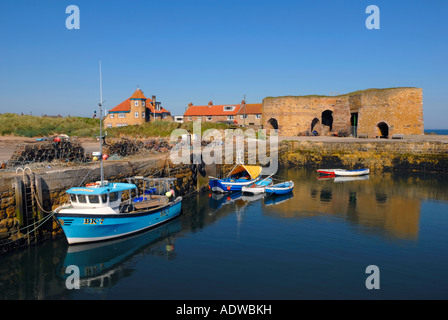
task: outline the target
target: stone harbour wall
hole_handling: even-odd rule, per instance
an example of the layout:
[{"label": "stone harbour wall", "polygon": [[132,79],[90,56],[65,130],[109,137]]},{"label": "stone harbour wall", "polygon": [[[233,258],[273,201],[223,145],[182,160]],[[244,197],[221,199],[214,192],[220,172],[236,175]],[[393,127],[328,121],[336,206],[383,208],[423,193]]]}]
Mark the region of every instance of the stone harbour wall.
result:
[{"label": "stone harbour wall", "polygon": [[283,143],[287,150],[279,159],[280,165],[289,167],[294,166],[305,166],[313,168],[340,168],[349,169],[368,168],[372,171],[408,171],[431,172],[448,172],[448,143],[433,141],[411,142],[398,141],[358,142],[322,142],[300,141],[290,141]]},{"label": "stone harbour wall", "polygon": [[[62,234],[62,230],[55,219],[50,219],[35,231],[30,233],[34,226],[29,227],[28,219],[19,213],[20,207],[17,202],[17,195],[15,185],[17,177],[22,178],[22,174],[2,178],[0,185],[0,254],[22,247],[28,244],[53,238]],[[170,177],[175,178],[174,187],[176,195],[185,195],[197,191],[197,178],[193,179],[193,174],[190,165],[174,165],[165,157],[154,160],[116,161],[105,162],[104,171],[105,180],[112,182],[128,182],[126,178],[135,176],[154,177]],[[72,186],[82,185],[100,180],[100,169],[98,165],[96,168],[84,167],[54,170],[46,172],[38,172],[32,173],[42,179],[42,204],[44,211],[50,212],[69,200],[68,195],[65,191]],[[36,200],[33,212],[28,215],[34,221],[39,221],[48,214],[46,213],[39,215],[39,210]]]}]

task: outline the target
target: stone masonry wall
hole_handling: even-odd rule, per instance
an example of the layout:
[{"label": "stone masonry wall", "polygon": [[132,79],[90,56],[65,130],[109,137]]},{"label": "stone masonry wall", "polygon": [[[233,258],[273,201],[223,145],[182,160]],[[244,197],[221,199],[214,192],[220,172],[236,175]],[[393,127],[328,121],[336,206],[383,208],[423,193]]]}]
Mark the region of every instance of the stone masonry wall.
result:
[{"label": "stone masonry wall", "polygon": [[416,135],[422,135],[424,130],[423,122],[422,89],[412,88],[401,88],[399,89],[391,89],[380,91],[367,91],[360,94],[361,106],[359,109],[359,124],[358,133],[363,133],[371,137],[381,136],[377,125],[382,122],[387,123],[389,130],[389,135],[395,134]]},{"label": "stone masonry wall", "polygon": [[288,167],[304,166],[314,168],[324,168],[324,167],[349,169],[368,168],[372,171],[382,172],[383,171],[400,171],[441,172],[448,173],[448,144],[441,142],[414,142],[392,141],[370,142],[321,142],[299,141],[290,141],[286,143],[288,151],[279,158],[280,165]]},{"label": "stone masonry wall", "polygon": [[[343,131],[350,133],[352,113],[357,113],[358,133],[366,134],[370,137],[380,136],[378,125],[383,121],[388,127],[389,137],[396,133],[407,135],[423,135],[423,118],[422,89],[416,88],[392,88],[388,89],[370,89],[333,97],[327,96],[300,96],[268,97],[263,100],[263,107],[262,122],[265,128],[271,129],[270,119],[276,119],[278,123],[278,134],[284,136],[292,136],[303,135],[306,131],[311,132],[313,120],[318,124],[313,128],[318,131],[320,135],[326,135]],[[332,128],[325,124],[322,113],[327,110],[332,111]]]}]

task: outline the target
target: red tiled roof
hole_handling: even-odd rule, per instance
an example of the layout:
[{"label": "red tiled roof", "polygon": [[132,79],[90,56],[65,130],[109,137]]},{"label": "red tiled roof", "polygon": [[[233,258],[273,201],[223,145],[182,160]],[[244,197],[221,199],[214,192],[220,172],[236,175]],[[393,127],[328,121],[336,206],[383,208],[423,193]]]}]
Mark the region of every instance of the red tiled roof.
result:
[{"label": "red tiled roof", "polygon": [[[108,111],[111,112],[130,112],[131,108],[131,100],[129,99],[145,99],[146,103],[146,108],[150,110],[148,111],[153,114],[154,113],[154,108],[151,103],[153,103],[151,99],[145,97],[140,89],[137,89],[132,96],[118,105]],[[162,106],[161,109],[155,111],[156,114],[166,113],[170,114],[170,112],[164,108]]]},{"label": "red tiled roof", "polygon": [[259,104],[247,104],[242,106],[239,113],[240,114],[246,113],[247,114],[261,114],[262,112],[262,105],[261,103]]},{"label": "red tiled roof", "polygon": [[143,93],[141,89],[137,88],[136,90],[130,98],[131,99],[146,99],[146,98]]},{"label": "red tiled roof", "polygon": [[[184,116],[203,116],[224,115],[224,116],[231,115],[235,115],[237,114],[240,107],[239,103],[238,105],[218,105],[196,106],[191,106],[185,111]],[[235,109],[232,111],[224,111],[224,106],[235,106]]]},{"label": "red tiled roof", "polygon": [[111,112],[129,112],[130,110],[130,99],[127,99],[115,107],[108,111]]},{"label": "red tiled roof", "polygon": [[[150,113],[154,113],[154,107],[150,104],[151,100],[149,99],[147,99],[146,106]],[[159,112],[157,109],[155,112],[156,114],[165,113],[172,114],[169,111],[162,107],[161,106]]]},{"label": "red tiled roof", "polygon": [[[203,116],[224,115],[222,116],[242,114],[245,112],[247,114],[262,114],[262,104],[246,104],[245,109],[239,104],[236,105],[217,105],[195,106],[191,106],[185,111],[184,116]],[[224,106],[235,106],[235,109],[232,111],[224,111]]]}]

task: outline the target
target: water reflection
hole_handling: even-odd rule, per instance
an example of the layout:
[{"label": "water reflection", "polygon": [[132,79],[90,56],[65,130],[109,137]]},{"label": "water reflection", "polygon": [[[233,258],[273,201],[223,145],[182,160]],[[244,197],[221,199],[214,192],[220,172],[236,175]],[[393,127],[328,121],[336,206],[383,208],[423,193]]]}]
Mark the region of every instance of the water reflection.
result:
[{"label": "water reflection", "polygon": [[[258,265],[269,264],[272,255],[280,254],[274,259],[277,263],[282,252],[290,252],[284,258],[284,265],[303,268],[319,266],[320,260],[314,261],[306,254],[320,248],[317,258],[330,259],[334,238],[322,239],[323,234],[307,229],[308,224],[319,228],[319,220],[315,225],[312,219],[335,218],[348,240],[362,234],[384,239],[404,240],[412,246],[419,238],[421,215],[428,214],[428,209],[421,213],[424,200],[433,199],[448,202],[447,180],[415,175],[399,176],[390,174],[372,175],[363,179],[317,179],[317,172],[297,169],[279,171],[277,177],[286,180],[293,180],[295,184],[294,193],[277,196],[247,196],[240,193],[222,194],[204,193],[184,199],[181,217],[154,229],[135,236],[102,243],[74,246],[68,246],[64,238],[20,251],[4,255],[0,258],[0,299],[74,299],[85,293],[95,293],[94,298],[100,295],[107,297],[108,292],[122,283],[140,283],[134,274],[136,265],[145,260],[154,269],[175,265],[189,274],[195,275],[195,269],[215,263],[213,271],[222,273],[233,268],[219,269],[226,257],[242,263],[248,252],[254,256],[250,260],[257,265],[245,265],[245,270],[256,269],[263,278],[275,268],[276,264],[269,265],[266,275]],[[65,268],[69,265],[77,265],[80,269],[82,291],[67,290]],[[234,241],[231,237],[233,223],[238,225],[237,233],[245,242]],[[163,279],[178,289],[174,281],[183,281],[182,274],[172,278]],[[303,239],[316,238],[311,247],[305,247]],[[443,248],[444,239],[436,240],[435,248]],[[188,239],[191,247],[179,245],[181,239]],[[284,243],[281,236],[286,228],[290,232]],[[305,252],[296,261],[293,252]],[[148,286],[148,292],[140,293],[151,295],[155,288]],[[196,265],[189,259],[191,255],[200,261]],[[355,250],[347,256],[363,255]],[[214,254],[217,248],[228,255]],[[206,289],[207,285],[199,282],[194,284]],[[295,231],[302,228],[303,238]],[[272,238],[266,231],[276,232]],[[208,228],[214,232],[200,232]],[[271,256],[264,256],[269,248]],[[295,286],[290,293],[297,291]],[[232,291],[234,287],[230,286],[228,290]]]},{"label": "water reflection", "polygon": [[324,215],[330,215],[344,218],[353,226],[364,232],[400,239],[414,240],[418,239],[421,201],[427,199],[448,200],[443,183],[430,177],[416,176],[395,176],[391,174],[372,175],[360,177],[320,178],[313,172],[306,170],[284,170],[279,172],[279,176],[288,179],[293,179],[295,183],[294,196],[291,201],[272,207],[265,207],[266,214],[284,218],[303,218]]},{"label": "water reflection", "polygon": [[102,290],[115,284],[122,278],[130,275],[129,270],[131,270],[127,264],[132,260],[134,255],[151,255],[164,258],[169,260],[174,259],[176,255],[175,248],[175,235],[181,231],[181,224],[179,219],[176,219],[144,233],[111,241],[72,246],[68,247],[67,252],[61,270],[61,278],[67,277],[65,271],[68,266],[73,265],[77,266],[80,271],[80,286],[84,288],[96,289]]}]

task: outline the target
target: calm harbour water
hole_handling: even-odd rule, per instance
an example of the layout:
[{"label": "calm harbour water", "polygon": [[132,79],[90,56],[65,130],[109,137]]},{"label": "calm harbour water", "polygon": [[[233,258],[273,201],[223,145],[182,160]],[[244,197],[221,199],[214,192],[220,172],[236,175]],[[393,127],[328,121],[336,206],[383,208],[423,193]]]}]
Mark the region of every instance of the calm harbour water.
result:
[{"label": "calm harbour water", "polygon": [[[346,181],[318,179],[314,170],[282,170],[276,176],[296,182],[292,197],[281,198],[264,198],[235,194],[218,196],[207,193],[185,199],[180,217],[154,230],[118,241],[82,246],[68,246],[64,238],[0,257],[0,299],[152,299],[171,300],[220,299],[224,300],[247,299],[448,299],[448,291],[448,181],[446,176],[371,174],[366,180]],[[81,288],[70,290],[65,287],[66,269],[67,265],[77,265],[81,271]],[[380,289],[367,290],[365,283],[367,278],[366,267],[374,264],[380,269]]]}]

